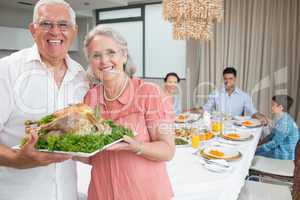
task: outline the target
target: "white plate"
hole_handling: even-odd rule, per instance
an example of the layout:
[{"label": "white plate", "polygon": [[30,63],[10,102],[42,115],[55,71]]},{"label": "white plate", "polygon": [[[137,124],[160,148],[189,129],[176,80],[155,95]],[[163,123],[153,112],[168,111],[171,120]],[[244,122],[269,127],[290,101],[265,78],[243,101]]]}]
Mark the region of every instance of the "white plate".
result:
[{"label": "white plate", "polygon": [[[259,120],[255,119],[249,119],[251,120],[246,120],[236,121],[235,120],[234,125],[241,126],[249,128],[254,128],[262,126],[261,122]],[[249,121],[253,123],[250,125],[244,126],[243,123],[244,122],[247,121]]]},{"label": "white plate", "polygon": [[[203,152],[205,155],[219,159],[227,159],[238,158],[240,156],[240,152],[232,148],[224,147],[217,146],[219,147],[213,146],[209,146],[211,147],[206,147],[203,151]],[[217,150],[224,153],[224,156],[217,156],[210,153],[211,150]]]},{"label": "white plate", "polygon": [[[248,140],[253,138],[253,135],[251,133],[245,132],[234,132],[230,131],[226,132],[225,130],[225,134],[224,132],[222,136],[221,134],[222,138],[223,138],[227,140],[239,141],[243,141]],[[233,138],[227,137],[226,136],[231,133],[237,134],[241,137],[237,138]]]},{"label": "white plate", "polygon": [[[102,151],[115,144],[122,141],[124,139],[122,138],[118,140],[117,140],[112,143],[105,146],[101,149],[95,151],[91,153],[75,152],[56,151],[51,151],[43,149],[36,149],[36,150],[41,152],[56,153],[64,154],[69,155],[83,157],[90,157],[100,152],[101,151]],[[20,149],[20,146],[18,145],[16,146],[14,146],[13,149]]]},{"label": "white plate", "polygon": [[179,115],[184,115],[185,117],[185,119],[183,120],[178,120],[178,115],[175,121],[177,123],[190,123],[195,122],[199,120],[201,116],[200,114],[188,113],[183,113]]}]

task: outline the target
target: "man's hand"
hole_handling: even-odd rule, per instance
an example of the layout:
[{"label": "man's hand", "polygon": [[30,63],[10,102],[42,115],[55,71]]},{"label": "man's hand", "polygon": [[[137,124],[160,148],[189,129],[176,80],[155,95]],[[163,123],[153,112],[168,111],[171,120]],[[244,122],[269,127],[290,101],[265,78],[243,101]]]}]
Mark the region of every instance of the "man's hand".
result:
[{"label": "man's hand", "polygon": [[34,146],[38,140],[38,136],[36,132],[31,132],[29,135],[28,141],[26,143],[22,148],[22,149],[16,151],[15,155],[12,159],[12,163],[11,167],[22,169],[31,168],[40,166],[44,166],[48,165],[52,163],[61,162],[71,158],[72,157],[67,155],[61,154],[51,153],[47,153],[36,151]]}]

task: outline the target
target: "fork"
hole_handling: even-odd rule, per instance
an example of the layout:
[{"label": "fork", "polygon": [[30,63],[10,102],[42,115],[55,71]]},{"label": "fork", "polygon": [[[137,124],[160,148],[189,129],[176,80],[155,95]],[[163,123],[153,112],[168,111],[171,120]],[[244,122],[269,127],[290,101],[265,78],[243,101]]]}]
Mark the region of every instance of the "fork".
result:
[{"label": "fork", "polygon": [[208,164],[212,164],[222,167],[227,168],[231,167],[230,166],[220,163],[214,161],[204,158],[202,159]]}]

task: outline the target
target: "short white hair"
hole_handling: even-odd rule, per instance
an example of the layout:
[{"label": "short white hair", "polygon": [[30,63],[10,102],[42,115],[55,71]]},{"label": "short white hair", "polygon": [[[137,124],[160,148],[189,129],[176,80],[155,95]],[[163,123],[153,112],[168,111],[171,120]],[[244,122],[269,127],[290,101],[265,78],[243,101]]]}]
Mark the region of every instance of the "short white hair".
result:
[{"label": "short white hair", "polygon": [[68,10],[71,22],[74,25],[76,25],[76,16],[74,11],[71,7],[66,1],[62,0],[39,0],[36,4],[34,8],[33,18],[33,22],[36,23],[38,22],[39,18],[38,14],[39,8],[43,5],[55,5],[59,4],[60,5],[64,5]]},{"label": "short white hair", "polygon": [[92,29],[85,37],[84,42],[84,52],[87,59],[88,59],[88,54],[87,49],[90,43],[94,38],[94,37],[98,35],[103,35],[112,38],[121,48],[124,51],[128,54],[128,49],[127,42],[123,36],[118,32],[112,28],[108,26],[104,25],[98,25]]}]

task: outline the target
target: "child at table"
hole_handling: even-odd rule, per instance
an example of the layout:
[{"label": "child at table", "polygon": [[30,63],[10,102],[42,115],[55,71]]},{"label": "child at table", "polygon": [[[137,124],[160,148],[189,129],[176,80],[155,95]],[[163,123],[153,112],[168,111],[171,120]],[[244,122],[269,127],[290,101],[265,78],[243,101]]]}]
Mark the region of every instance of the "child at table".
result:
[{"label": "child at table", "polygon": [[272,97],[272,113],[274,114],[273,123],[270,136],[269,135],[261,142],[256,151],[256,155],[258,155],[277,159],[290,160],[294,160],[295,148],[297,143],[299,139],[299,133],[297,125],[293,119],[288,113],[293,103],[293,99],[287,95],[276,95]]}]

